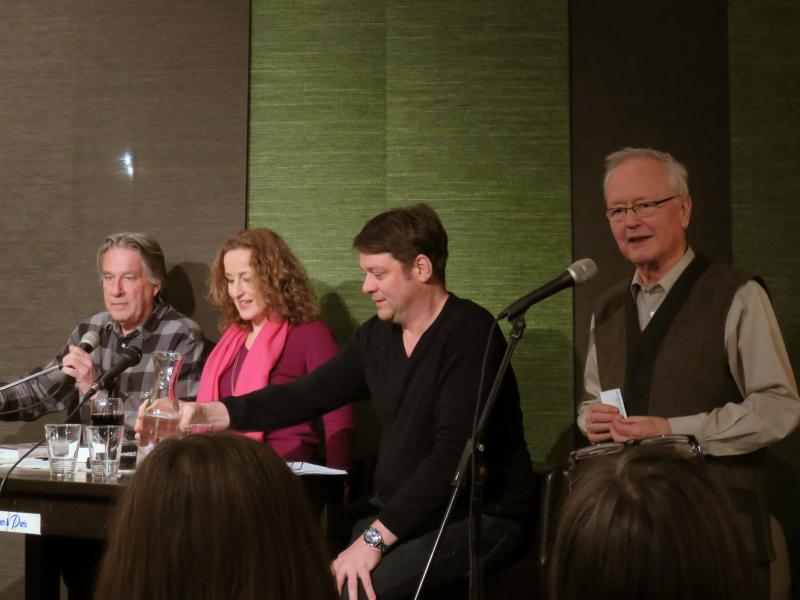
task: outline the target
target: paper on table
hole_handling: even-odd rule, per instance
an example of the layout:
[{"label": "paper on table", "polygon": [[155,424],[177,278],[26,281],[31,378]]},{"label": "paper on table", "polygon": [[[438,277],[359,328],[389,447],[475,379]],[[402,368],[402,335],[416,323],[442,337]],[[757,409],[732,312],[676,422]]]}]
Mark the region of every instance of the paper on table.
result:
[{"label": "paper on table", "polygon": [[[35,443],[22,443],[18,444],[5,444],[0,447],[0,462],[4,462],[9,461],[14,462],[34,446],[37,444]],[[47,448],[45,443],[43,443],[28,456],[38,458],[47,457]]]},{"label": "paper on table", "polygon": [[[49,460],[46,458],[26,458],[17,465],[16,469],[43,470],[49,470]],[[16,459],[13,460],[0,462],[0,468],[7,469],[11,467],[16,461]]]},{"label": "paper on table", "polygon": [[[38,449],[34,454],[37,458],[27,457],[17,466],[18,469],[49,470],[49,462],[47,456],[47,449],[44,447],[44,456],[39,456]],[[82,447],[78,449],[78,456],[76,462],[76,470],[86,470],[86,463],[89,456],[88,448]],[[7,459],[0,456],[0,467],[11,467],[18,459],[18,455],[12,459]]]},{"label": "paper on table", "polygon": [[[307,462],[296,461],[298,462],[287,462],[287,464],[297,475],[347,475],[346,471],[327,467]],[[17,468],[24,469],[45,470],[49,469],[49,463],[47,459],[47,449],[44,447],[44,454],[40,456],[38,449],[35,454],[37,458],[28,457],[21,462]],[[76,462],[76,470],[80,471],[84,471],[88,470],[86,466],[89,455],[88,447],[79,447],[78,456]],[[13,458],[6,458],[0,455],[0,467],[9,467],[19,458],[18,448],[27,445],[23,444],[6,446],[13,450]]]},{"label": "paper on table", "polygon": [[306,462],[287,462],[288,466],[298,475],[347,475],[346,471],[338,469],[334,469],[327,467]]}]

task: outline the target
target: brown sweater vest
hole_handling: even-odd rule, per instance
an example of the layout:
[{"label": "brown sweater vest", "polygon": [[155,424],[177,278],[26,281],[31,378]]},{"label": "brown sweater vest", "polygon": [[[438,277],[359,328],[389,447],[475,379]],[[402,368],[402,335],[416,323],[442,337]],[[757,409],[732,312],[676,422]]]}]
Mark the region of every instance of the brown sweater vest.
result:
[{"label": "brown sweater vest", "polygon": [[724,345],[724,325],[735,291],[751,278],[729,266],[697,256],[680,276],[644,330],[640,332],[636,307],[630,289],[630,279],[615,285],[599,301],[595,316],[595,334],[600,380],[603,390],[621,388],[628,414],[673,417],[707,412],[728,402],[740,402],[742,398],[730,373]]},{"label": "brown sweater vest", "polygon": [[[742,397],[730,373],[724,345],[724,329],[728,311],[735,293],[750,277],[726,265],[711,262],[699,254],[681,275],[644,330],[640,331],[637,311],[628,280],[615,285],[599,299],[595,313],[595,334],[600,380],[603,391],[621,387],[628,415],[648,415],[666,418],[707,412],[728,402],[741,402]],[[767,505],[760,488],[759,473],[768,459],[767,448],[750,454],[720,458],[707,456],[706,464],[725,483],[737,509],[736,520],[746,542],[757,561],[764,563],[773,558]]]}]

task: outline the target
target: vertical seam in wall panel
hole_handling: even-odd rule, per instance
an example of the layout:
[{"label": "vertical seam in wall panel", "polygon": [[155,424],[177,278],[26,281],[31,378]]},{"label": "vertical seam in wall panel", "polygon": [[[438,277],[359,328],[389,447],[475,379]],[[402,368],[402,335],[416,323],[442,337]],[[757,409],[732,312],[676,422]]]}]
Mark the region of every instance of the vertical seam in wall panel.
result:
[{"label": "vertical seam in wall panel", "polygon": [[253,1],[251,0],[249,5],[248,28],[248,48],[247,71],[247,95],[246,118],[246,142],[245,180],[244,215],[244,228],[249,227],[250,171],[250,155],[251,121],[250,117],[251,113],[251,98],[252,62],[253,50],[252,46],[253,34]]},{"label": "vertical seam in wall panel", "polygon": [[389,200],[388,179],[389,179],[388,166],[389,162],[388,157],[388,112],[387,108],[388,104],[388,65],[389,61],[387,48],[388,48],[387,40],[388,34],[387,30],[388,16],[388,2],[384,1],[384,19],[383,23],[384,31],[384,94],[383,99],[384,121],[384,208],[388,209]]},{"label": "vertical seam in wall panel", "polygon": [[[576,251],[575,242],[576,238],[575,225],[575,204],[574,191],[575,187],[572,182],[573,174],[574,155],[573,132],[572,57],[571,31],[572,1],[568,0],[566,9],[567,33],[566,47],[567,51],[567,84],[569,131],[569,170],[568,179],[570,187],[569,193],[570,197],[570,223],[571,243],[570,241],[572,259],[576,260]],[[581,353],[576,346],[578,341],[577,334],[578,329],[577,310],[577,297],[573,290],[572,295],[572,351],[573,373],[572,408],[573,422],[576,417],[576,401],[582,388],[582,377],[578,380],[580,369],[580,359]]]}]

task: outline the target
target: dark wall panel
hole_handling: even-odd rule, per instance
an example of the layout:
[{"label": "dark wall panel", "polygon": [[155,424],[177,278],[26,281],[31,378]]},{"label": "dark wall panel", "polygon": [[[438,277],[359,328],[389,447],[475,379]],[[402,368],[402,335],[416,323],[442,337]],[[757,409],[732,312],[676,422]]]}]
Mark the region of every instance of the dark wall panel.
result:
[{"label": "dark wall panel", "polygon": [[621,0],[609,3],[597,0],[571,0],[570,5],[570,53],[573,244],[575,256],[592,256],[601,271],[593,281],[575,290],[576,377],[580,386],[593,298],[612,283],[632,274],[634,268],[619,255],[604,214],[602,189],[603,159],[608,153],[626,146],[649,146],[672,153],[687,166],[694,209],[688,237],[694,249],[726,262],[731,260],[731,236],[727,29],[726,2],[719,0],[700,2],[692,0]]},{"label": "dark wall panel", "polygon": [[[800,182],[798,167],[800,160],[800,55],[800,4],[793,0],[771,0],[754,4],[745,0],[731,0],[729,7],[733,253],[736,264],[763,276],[767,283],[797,379],[800,372],[800,313],[797,309],[797,300],[800,295],[800,281],[797,277]],[[772,509],[783,525],[792,556],[796,593],[800,593],[800,512],[796,509],[800,501],[800,429],[773,448],[782,459],[767,476],[773,503]]]},{"label": "dark wall panel", "polygon": [[0,306],[0,379],[14,378],[51,359],[79,319],[102,307],[101,291],[94,264],[96,248],[108,232],[143,229],[154,234],[163,244],[172,273],[167,292],[213,336],[216,316],[203,300],[206,267],[226,234],[244,226],[246,193],[249,2],[241,0],[223,4],[202,0],[56,3],[47,5],[11,0],[3,3],[0,25],[0,82],[0,120],[3,124],[3,139],[0,145]]},{"label": "dark wall panel", "polygon": [[[79,319],[103,307],[95,262],[95,250],[109,231],[147,230],[161,241],[171,270],[167,293],[213,337],[216,315],[203,299],[207,264],[227,234],[244,226],[246,193],[249,1],[216,2],[209,0],[125,0],[37,3],[20,0],[3,0],[0,15],[0,128],[0,380],[16,378],[51,359]],[[21,535],[0,534],[0,598],[23,597],[24,578]],[[1,423],[0,441],[32,440],[42,435],[42,421],[56,420],[62,415],[50,415],[33,424]]]}]

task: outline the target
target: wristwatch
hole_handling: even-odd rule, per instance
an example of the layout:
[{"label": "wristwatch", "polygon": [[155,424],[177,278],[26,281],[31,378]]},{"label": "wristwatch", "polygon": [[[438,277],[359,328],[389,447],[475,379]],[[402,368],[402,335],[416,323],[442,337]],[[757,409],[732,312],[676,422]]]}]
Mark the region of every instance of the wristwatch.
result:
[{"label": "wristwatch", "polygon": [[376,548],[382,553],[386,552],[387,548],[379,531],[373,527],[369,527],[364,531],[363,536],[364,542],[369,546]]}]

